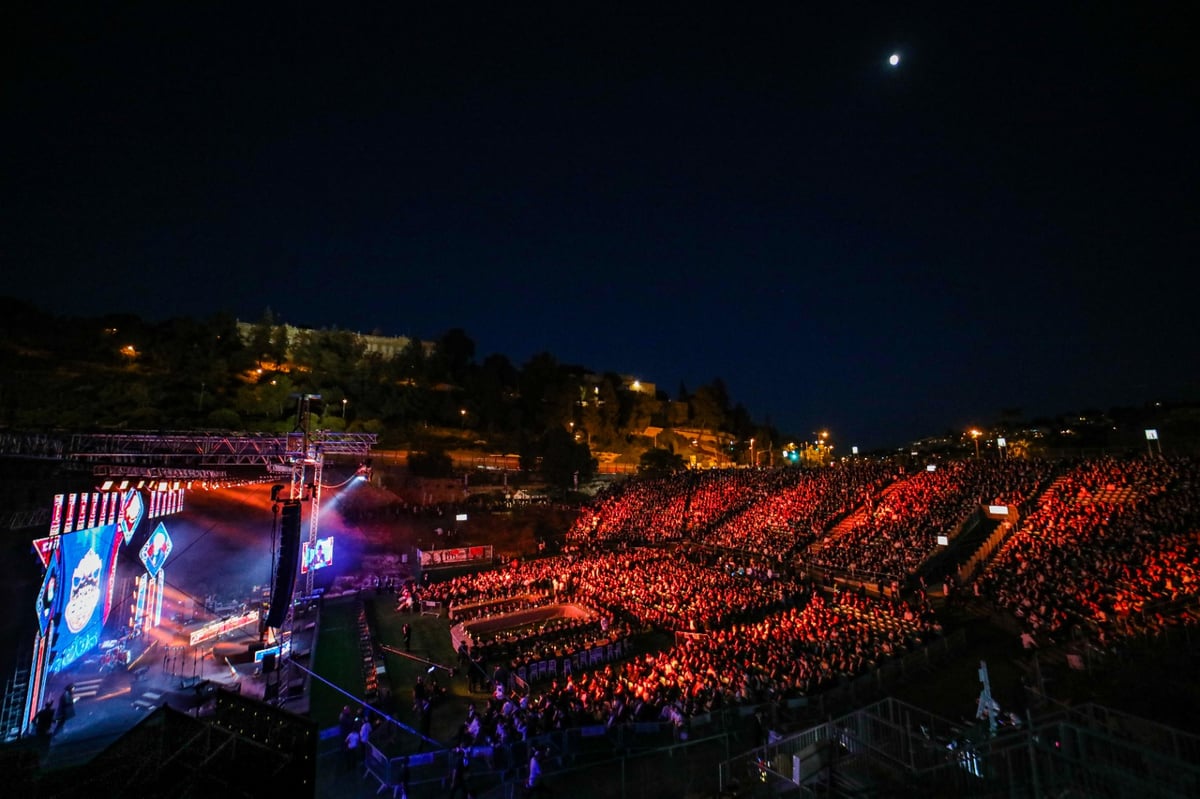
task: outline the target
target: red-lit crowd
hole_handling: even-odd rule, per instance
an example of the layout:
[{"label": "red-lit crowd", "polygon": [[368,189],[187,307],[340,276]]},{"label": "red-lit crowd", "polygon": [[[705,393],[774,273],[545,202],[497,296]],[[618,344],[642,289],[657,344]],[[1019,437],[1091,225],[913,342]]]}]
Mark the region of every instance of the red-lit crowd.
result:
[{"label": "red-lit crowd", "polygon": [[749,705],[816,693],[864,672],[886,658],[905,654],[942,632],[928,607],[843,593],[831,597],[816,591],[800,600],[800,605],[768,615],[756,622],[732,625],[708,635],[688,637],[665,652],[639,655],[622,663],[611,663],[592,671],[558,678],[548,687],[516,697],[501,687],[483,715],[472,711],[462,727],[462,742],[473,745],[499,744],[557,729],[589,725],[609,725],[639,721],[669,721],[681,726],[690,718],[733,705]]},{"label": "red-lit crowd", "polygon": [[[1189,459],[1138,458],[1123,460],[1105,458],[1070,464],[1025,460],[947,462],[905,475],[885,467],[786,473],[745,471],[635,481],[598,499],[572,531],[570,552],[427,586],[421,596],[466,609],[497,601],[582,603],[635,631],[653,628],[681,633],[674,648],[570,674],[520,698],[498,697],[468,739],[485,742],[570,725],[683,719],[727,705],[816,693],[916,647],[941,632],[923,590],[906,599],[824,591],[792,576],[806,567],[805,542],[815,539],[817,565],[894,575],[898,580],[914,576],[936,548],[935,535],[953,535],[981,505],[1007,505],[1021,510],[1021,527],[1002,547],[975,587],[978,598],[1022,619],[1031,640],[1053,640],[1074,624],[1098,636],[1145,632],[1190,618],[1200,599],[1200,469]],[[665,540],[672,544],[637,548],[630,543]],[[618,548],[610,551],[592,550],[596,542]]]},{"label": "red-lit crowd", "polygon": [[1078,463],[1056,480],[991,562],[979,582],[980,594],[1021,619],[1028,644],[1041,645],[1059,641],[1074,631],[1104,645],[1115,635],[1154,633],[1174,624],[1196,624],[1194,609],[1200,596],[1200,467],[1191,459],[1140,458],[1126,461],[1104,458]]},{"label": "red-lit crowd", "polygon": [[844,515],[893,479],[896,470],[889,464],[865,460],[815,471],[797,469],[692,471],[615,487],[584,509],[568,534],[569,541],[651,543],[684,539],[777,557],[811,542],[832,521]]},{"label": "red-lit crowd", "polygon": [[458,608],[516,596],[535,599],[535,604],[557,601],[576,601],[605,611],[640,628],[653,627],[666,630],[705,631],[715,629],[747,614],[781,604],[795,589],[795,584],[767,566],[714,569],[703,553],[693,553],[693,558],[679,557],[684,550],[643,549],[568,555],[540,559],[497,570],[462,576],[424,588],[421,599],[446,602],[452,614],[458,615]]},{"label": "red-lit crowd", "polygon": [[845,516],[894,478],[894,468],[881,463],[864,462],[819,470],[782,469],[764,473],[753,490],[750,501],[735,509],[726,509],[715,516],[719,521],[707,529],[697,529],[697,539],[713,546],[751,551],[769,556],[780,557],[813,544],[833,522]]},{"label": "red-lit crowd", "polygon": [[1021,500],[1028,497],[1047,481],[1051,472],[1051,465],[1014,459],[1002,462],[952,461],[938,465],[933,471],[927,469],[895,482],[878,497],[869,497],[863,512],[855,517],[854,523],[830,536],[812,556],[811,563],[821,567],[871,574],[891,580],[903,580],[914,574],[938,548],[938,536],[953,537],[966,520],[984,504],[993,504],[998,497]]}]

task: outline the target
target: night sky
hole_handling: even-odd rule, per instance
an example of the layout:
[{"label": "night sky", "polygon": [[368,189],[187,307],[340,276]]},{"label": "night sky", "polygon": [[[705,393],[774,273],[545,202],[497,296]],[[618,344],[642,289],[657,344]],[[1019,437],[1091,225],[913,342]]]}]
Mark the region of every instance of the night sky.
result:
[{"label": "night sky", "polygon": [[921,436],[993,422],[1005,407],[1037,414],[1200,397],[1196,261],[1200,213],[1195,49],[1183,21],[1185,5],[1032,3],[731,5],[716,14],[693,2],[654,12],[608,4],[485,4],[426,2],[352,11],[337,3],[256,11],[248,4],[146,3],[9,15],[4,36],[0,253],[5,292],[63,316],[131,312],[151,320],[224,311],[255,321],[268,306],[290,324],[432,338],[460,326],[477,342],[477,360],[499,351],[519,365],[540,350],[593,369],[635,375],[673,394],[719,378],[754,417],[801,436],[826,428],[841,449],[893,446]]}]

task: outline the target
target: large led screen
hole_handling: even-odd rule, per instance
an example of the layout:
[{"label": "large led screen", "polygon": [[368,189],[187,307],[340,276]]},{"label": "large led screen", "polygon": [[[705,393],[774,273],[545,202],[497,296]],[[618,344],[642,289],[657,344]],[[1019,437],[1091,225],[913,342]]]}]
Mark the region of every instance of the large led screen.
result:
[{"label": "large led screen", "polygon": [[60,671],[97,646],[108,610],[115,563],[117,526],[113,524],[64,534],[58,539],[60,556],[51,561],[50,568],[60,569],[57,579],[59,588],[58,621],[49,669],[51,673]]},{"label": "large led screen", "polygon": [[305,574],[309,571],[327,567],[333,565],[334,538],[330,536],[316,540],[315,546],[310,546],[307,541],[303,542],[300,571]]}]

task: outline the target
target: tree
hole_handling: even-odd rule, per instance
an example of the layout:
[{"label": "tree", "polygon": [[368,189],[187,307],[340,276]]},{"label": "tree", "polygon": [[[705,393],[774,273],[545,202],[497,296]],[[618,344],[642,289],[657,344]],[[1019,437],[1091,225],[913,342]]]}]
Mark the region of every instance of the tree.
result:
[{"label": "tree", "polygon": [[237,412],[229,408],[218,408],[209,413],[206,420],[208,427],[216,429],[229,430],[237,431],[242,429],[242,425],[241,420]]},{"label": "tree", "polygon": [[452,459],[443,449],[431,449],[423,452],[409,452],[407,458],[408,470],[416,476],[434,478],[448,477],[452,475]]},{"label": "tree", "polygon": [[620,379],[614,375],[606,374],[597,387],[595,393],[597,423],[592,435],[593,442],[598,439],[605,442],[611,442],[617,440],[621,410],[617,389],[620,384]]},{"label": "tree", "polygon": [[523,367],[520,378],[520,425],[528,431],[547,430],[553,427],[565,427],[571,419],[572,404],[577,396],[566,371],[551,354],[543,352],[532,357]]},{"label": "tree", "polygon": [[577,480],[582,483],[592,478],[597,470],[597,461],[591,457],[590,448],[584,443],[577,443],[569,432],[561,428],[553,428],[547,432],[544,441],[542,460],[542,473],[547,483],[563,489],[573,488]]},{"label": "tree", "polygon": [[274,328],[268,353],[268,357],[272,359],[276,365],[284,363],[288,360],[292,344],[287,326],[282,323]]},{"label": "tree", "polygon": [[506,356],[499,354],[492,354],[486,358],[468,387],[468,393],[474,397],[479,418],[479,428],[493,434],[499,430],[509,431],[513,428],[512,406],[518,390],[519,380],[519,373]]},{"label": "tree", "polygon": [[661,405],[657,400],[641,392],[633,391],[624,391],[619,394],[620,410],[617,424],[629,434],[640,435],[649,426],[654,424],[655,414],[659,412]]},{"label": "tree", "polygon": [[722,397],[720,392],[711,386],[702,386],[697,390],[690,403],[690,409],[693,423],[703,431],[714,432],[722,428],[725,420],[725,409],[722,405]]},{"label": "tree", "polygon": [[685,470],[685,463],[683,457],[670,449],[663,449],[655,448],[647,451],[642,454],[639,461],[638,474],[653,477],[666,476]]},{"label": "tree", "polygon": [[392,374],[398,382],[408,384],[419,384],[425,382],[427,375],[427,361],[422,343],[416,339],[412,337],[401,351],[394,356],[391,363]]},{"label": "tree", "polygon": [[247,346],[254,358],[258,361],[260,366],[265,361],[278,363],[272,356],[272,342],[276,323],[272,310],[268,306],[259,321],[254,324],[251,329],[250,339]]},{"label": "tree", "polygon": [[433,359],[433,368],[435,376],[457,385],[461,385],[465,382],[475,354],[475,343],[462,328],[451,328],[438,340]]}]

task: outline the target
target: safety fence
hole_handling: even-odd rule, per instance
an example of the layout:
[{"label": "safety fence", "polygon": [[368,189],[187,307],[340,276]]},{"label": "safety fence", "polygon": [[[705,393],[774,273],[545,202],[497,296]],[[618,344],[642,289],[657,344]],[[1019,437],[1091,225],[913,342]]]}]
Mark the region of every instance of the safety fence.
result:
[{"label": "safety fence", "polygon": [[571,796],[641,796],[684,795],[666,787],[680,782],[703,785],[709,794],[718,780],[714,764],[728,757],[733,748],[743,748],[753,744],[751,719],[759,708],[749,706],[729,709],[688,725],[654,721],[619,725],[597,724],[552,732],[503,745],[466,747],[389,758],[371,744],[367,748],[363,775],[378,782],[378,790],[413,796],[439,795],[450,786],[451,767],[460,759],[466,759],[469,786],[474,796],[497,798],[523,795],[531,755],[537,749],[548,785],[571,783]]},{"label": "safety fence", "polygon": [[[933,668],[937,662],[965,644],[965,632],[940,637],[904,657],[891,659],[872,671],[815,696],[795,696],[758,704],[731,705],[689,717],[618,724],[599,723],[564,729],[502,745],[474,746],[465,749],[473,792],[478,796],[511,796],[524,779],[533,748],[546,752],[543,768],[551,779],[558,773],[571,774],[572,786],[585,772],[587,784],[606,784],[608,792],[598,791],[597,796],[641,796],[662,795],[644,792],[649,785],[673,782],[716,784],[714,764],[729,757],[729,752],[748,749],[783,731],[815,723],[845,709],[883,694],[901,680]],[[391,790],[398,794],[403,784],[411,796],[424,795],[422,787],[435,793],[447,787],[452,761],[465,755],[451,748],[392,757],[368,745],[363,772],[378,782],[380,791]],[[566,657],[544,660],[516,675],[526,682],[566,675],[626,657],[623,640]],[[710,750],[693,762],[685,758],[672,766],[683,771],[659,777],[651,763],[684,751],[698,753],[701,742]]]},{"label": "safety fence", "polygon": [[1200,737],[1093,705],[1048,715],[996,736],[989,735],[986,724],[960,725],[891,698],[728,759],[720,767],[720,789],[744,797],[863,795],[1009,796],[1176,797],[1200,795]]},{"label": "safety fence", "polygon": [[[550,777],[570,775],[573,787],[583,771],[589,776],[584,783],[607,786],[608,793],[598,789],[597,796],[655,796],[646,786],[669,782],[716,784],[714,764],[729,757],[729,751],[746,749],[777,735],[771,732],[811,723],[882,693],[906,677],[927,670],[965,642],[965,633],[957,632],[820,695],[790,697],[780,701],[728,706],[690,717],[610,725],[600,723],[556,731],[503,745],[466,747],[465,752],[476,796],[511,796],[524,779],[534,747],[547,753],[542,765]],[[447,787],[452,758],[464,755],[448,749],[389,758],[375,747],[368,748],[364,772],[379,783],[379,790],[397,790],[403,782],[418,796],[420,785],[432,790]],[[705,756],[692,760],[664,761],[685,749],[694,755],[702,744],[708,748]],[[668,762],[676,771],[670,775],[657,775],[652,762]],[[910,717],[908,723],[930,727],[932,716]],[[606,647],[597,657],[610,655]]]}]

